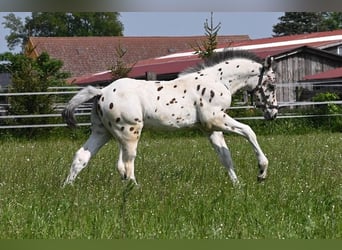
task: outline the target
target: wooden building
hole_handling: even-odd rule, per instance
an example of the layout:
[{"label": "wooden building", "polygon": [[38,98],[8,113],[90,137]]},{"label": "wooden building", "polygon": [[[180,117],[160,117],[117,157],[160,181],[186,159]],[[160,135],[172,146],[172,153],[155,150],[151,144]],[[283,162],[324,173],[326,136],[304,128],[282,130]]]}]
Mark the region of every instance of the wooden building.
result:
[{"label": "wooden building", "polygon": [[[322,50],[306,46],[302,46],[276,55],[274,55],[277,65],[277,84],[278,82],[277,94],[278,100],[282,102],[293,102],[301,100],[309,100],[307,93],[313,90],[312,87],[305,86],[305,88],[296,86],[295,84],[304,80],[306,76],[313,75],[323,72],[342,67],[342,56]],[[308,91],[303,91],[304,88]]]},{"label": "wooden building", "polygon": [[[342,67],[333,69],[329,70],[319,73],[307,76],[302,80],[298,82],[304,85],[300,88],[301,90],[300,100],[310,100],[315,95],[319,93],[324,93],[328,92],[337,94],[342,101]],[[307,88],[306,83],[312,84],[312,88]]]}]

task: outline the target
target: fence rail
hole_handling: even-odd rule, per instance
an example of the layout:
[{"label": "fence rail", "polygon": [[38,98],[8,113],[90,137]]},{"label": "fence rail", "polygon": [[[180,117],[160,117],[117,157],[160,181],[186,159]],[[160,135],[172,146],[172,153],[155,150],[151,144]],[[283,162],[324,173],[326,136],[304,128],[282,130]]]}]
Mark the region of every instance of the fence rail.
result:
[{"label": "fence rail", "polygon": [[[7,112],[9,105],[8,103],[0,103],[0,129],[37,128],[42,128],[63,127],[68,126],[60,118],[60,123],[31,124],[9,125],[5,121],[17,119],[38,118],[56,118],[61,117],[61,112],[67,104],[58,102],[54,106],[54,113],[48,114],[39,114],[17,115],[8,115]],[[55,87],[49,89],[49,92],[36,92],[14,93],[0,93],[0,97],[23,96],[41,95],[45,95],[68,96],[76,94],[82,88],[76,87]],[[321,105],[333,104],[342,105],[342,101],[326,101],[322,102],[287,102],[279,103],[280,110],[286,107],[295,107]],[[342,114],[337,114],[309,115],[301,115],[292,113],[282,114],[280,113],[276,119],[310,118],[317,117],[329,117],[342,116]],[[78,107],[75,111],[75,116],[90,116],[91,113],[92,103],[86,103]],[[256,120],[265,119],[261,116],[255,116],[253,117],[234,117],[235,119],[240,120]],[[231,110],[242,109],[254,109],[256,106],[246,105],[236,106],[230,107]],[[82,126],[90,126],[90,122],[82,122],[77,125]]]}]

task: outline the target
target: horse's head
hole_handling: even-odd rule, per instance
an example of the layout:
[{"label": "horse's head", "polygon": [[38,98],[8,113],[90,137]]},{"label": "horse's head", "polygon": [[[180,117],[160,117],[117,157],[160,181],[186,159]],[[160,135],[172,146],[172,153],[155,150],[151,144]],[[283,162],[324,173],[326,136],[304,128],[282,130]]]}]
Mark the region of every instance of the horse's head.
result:
[{"label": "horse's head", "polygon": [[263,66],[260,73],[259,80],[257,86],[253,91],[256,98],[256,106],[261,108],[264,113],[264,118],[268,120],[272,120],[276,118],[278,111],[278,106],[276,98],[275,74],[274,69],[274,62],[272,57],[267,57]]}]

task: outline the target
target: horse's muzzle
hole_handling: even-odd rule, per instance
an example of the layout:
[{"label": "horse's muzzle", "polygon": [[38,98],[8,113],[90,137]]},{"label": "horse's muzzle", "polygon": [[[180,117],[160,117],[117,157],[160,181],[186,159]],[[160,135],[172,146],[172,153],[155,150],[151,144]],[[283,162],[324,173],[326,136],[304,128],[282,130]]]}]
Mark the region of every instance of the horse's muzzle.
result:
[{"label": "horse's muzzle", "polygon": [[264,110],[264,118],[267,120],[272,120],[276,119],[278,113],[278,109],[276,108],[268,108]]}]

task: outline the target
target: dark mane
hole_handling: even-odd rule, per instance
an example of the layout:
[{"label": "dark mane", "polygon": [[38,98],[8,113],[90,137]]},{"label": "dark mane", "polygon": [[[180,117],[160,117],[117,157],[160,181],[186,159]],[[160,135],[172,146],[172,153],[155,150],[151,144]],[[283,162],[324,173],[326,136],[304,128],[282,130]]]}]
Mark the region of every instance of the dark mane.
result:
[{"label": "dark mane", "polygon": [[221,52],[217,52],[215,53],[210,57],[206,59],[201,63],[200,63],[193,67],[187,69],[180,73],[180,75],[184,75],[196,72],[201,70],[205,68],[213,66],[227,60],[235,58],[240,58],[249,59],[254,61],[258,63],[262,63],[262,59],[257,56],[253,53],[246,50],[236,50],[228,49]]}]

